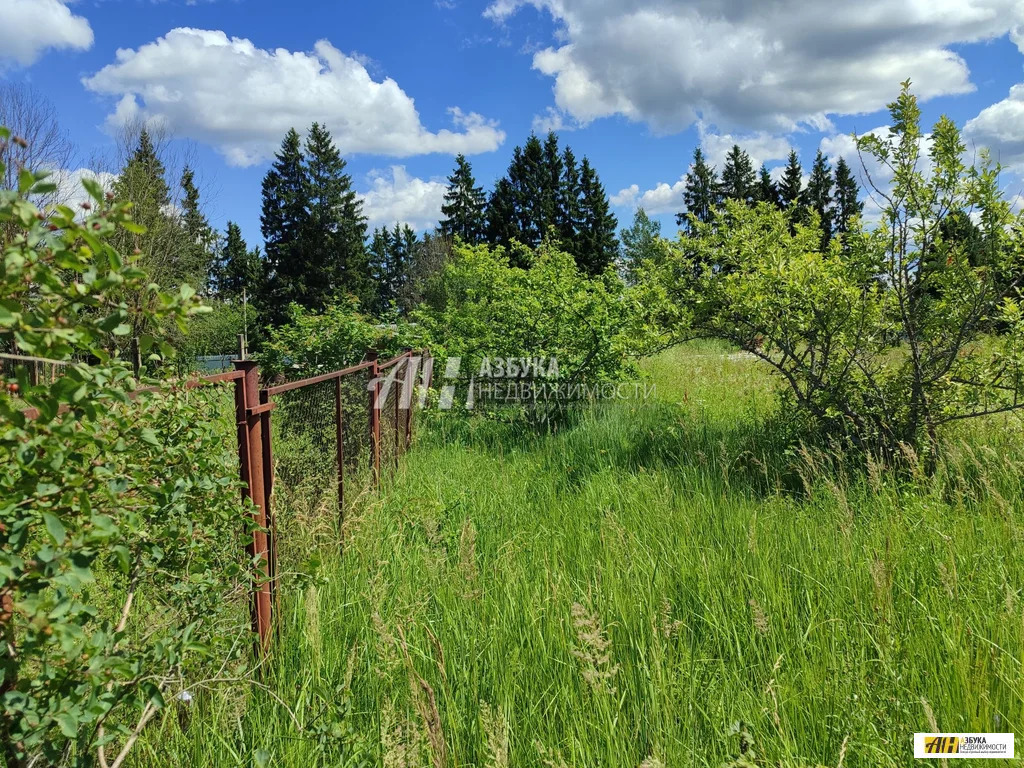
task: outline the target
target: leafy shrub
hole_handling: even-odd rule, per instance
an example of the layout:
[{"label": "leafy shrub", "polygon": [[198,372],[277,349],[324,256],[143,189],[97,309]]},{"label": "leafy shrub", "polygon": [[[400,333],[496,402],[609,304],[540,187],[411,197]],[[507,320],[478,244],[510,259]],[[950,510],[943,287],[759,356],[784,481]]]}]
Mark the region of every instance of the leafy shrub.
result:
[{"label": "leafy shrub", "polygon": [[[153,328],[182,322],[199,308],[190,288],[164,295],[107,243],[117,230],[138,230],[123,206],[106,210],[99,185],[86,183],[95,211],[79,222],[74,211],[62,206],[44,215],[26,197],[53,189],[41,177],[22,172],[18,190],[0,191],[0,227],[3,251],[0,269],[0,342],[19,353],[66,363],[56,381],[31,385],[24,373],[4,382],[0,403],[0,740],[6,765],[121,763],[141,729],[183,686],[200,681],[213,654],[223,658],[247,629],[245,602],[229,596],[242,594],[249,575],[240,556],[247,517],[240,496],[232,448],[232,420],[211,418],[211,413],[231,413],[231,395],[222,390],[177,392],[161,389],[133,400],[127,394],[137,386],[127,365],[107,351],[130,332],[128,306],[119,298],[132,293],[146,296],[147,318]],[[147,354],[166,347],[147,336],[141,342]],[[0,128],[0,142],[10,137]]]},{"label": "leafy shrub", "polygon": [[416,315],[430,334],[433,354],[462,357],[462,372],[476,373],[485,358],[556,358],[560,381],[594,384],[619,379],[635,370],[630,355],[639,351],[633,329],[631,305],[627,301],[621,281],[610,272],[590,280],[577,269],[574,257],[545,242],[534,254],[523,248],[519,260],[530,262],[528,268],[512,267],[503,248],[458,245],[438,279],[438,306],[423,309]]},{"label": "leafy shrub", "polygon": [[423,331],[401,320],[390,323],[376,323],[359,312],[357,304],[352,300],[328,306],[323,312],[316,312],[295,304],[289,306],[287,323],[267,329],[267,337],[259,356],[262,371],[268,376],[282,375],[292,379],[341,369],[357,364],[363,360],[368,349],[376,348],[382,361],[400,353],[404,347],[417,347],[423,344]]},{"label": "leafy shrub", "polygon": [[[697,237],[681,238],[664,264],[648,264],[644,290],[651,319],[659,323],[670,339],[706,337],[724,338],[768,362],[786,382],[787,411],[805,417],[819,433],[845,438],[888,457],[899,456],[906,446],[925,451],[933,462],[944,424],[1023,407],[1024,323],[1018,290],[1024,266],[1024,219],[1014,219],[998,187],[998,171],[983,158],[979,166],[964,165],[965,146],[955,125],[944,117],[933,128],[926,157],[916,101],[905,82],[901,95],[890,107],[892,126],[888,137],[864,136],[858,144],[893,176],[891,190],[875,190],[887,204],[876,229],[856,228],[821,251],[818,220],[792,228],[786,214],[764,204],[754,208],[730,202],[710,223],[693,222]],[[950,221],[976,220],[977,237],[960,237]],[[995,326],[1005,330],[998,338],[985,335]]]}]

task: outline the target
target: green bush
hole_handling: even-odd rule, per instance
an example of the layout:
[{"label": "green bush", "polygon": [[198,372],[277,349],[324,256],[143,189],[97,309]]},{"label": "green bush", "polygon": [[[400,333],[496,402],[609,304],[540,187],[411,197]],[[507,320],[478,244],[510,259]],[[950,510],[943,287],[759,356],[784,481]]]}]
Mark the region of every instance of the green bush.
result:
[{"label": "green bush", "polygon": [[534,253],[524,250],[519,259],[529,262],[529,268],[512,267],[503,248],[458,245],[438,279],[438,306],[421,309],[416,315],[430,335],[435,356],[460,357],[462,374],[479,373],[485,358],[527,358],[556,359],[559,381],[587,384],[615,381],[635,371],[632,355],[639,351],[633,328],[633,313],[622,282],[610,272],[591,280],[578,270],[573,257],[547,242]]},{"label": "green bush", "polygon": [[[0,403],[0,740],[6,766],[107,763],[119,766],[142,728],[165,703],[212,674],[207,665],[247,647],[244,588],[250,574],[240,554],[248,517],[240,497],[232,447],[233,420],[212,418],[210,413],[232,415],[230,393],[220,390],[184,392],[160,388],[133,401],[127,394],[138,386],[125,362],[107,352],[130,331],[126,294],[144,295],[151,328],[181,324],[199,308],[188,287],[166,296],[107,243],[118,230],[137,231],[126,207],[107,208],[98,184],[86,183],[93,212],[81,219],[66,206],[42,213],[27,198],[53,189],[42,177],[22,172],[18,190],[0,190],[0,343],[18,353],[65,363],[56,381],[32,385],[24,374],[4,382]],[[141,342],[147,356],[169,351],[147,336]],[[1,128],[0,143],[11,137]]]},{"label": "green bush", "polygon": [[290,379],[316,375],[352,366],[362,361],[370,348],[376,349],[382,361],[397,355],[406,347],[421,347],[424,341],[423,330],[403,321],[377,323],[359,312],[357,304],[352,300],[331,305],[322,312],[313,311],[292,303],[288,310],[288,322],[280,326],[268,328],[266,340],[258,357],[264,375],[272,377],[280,375]]},{"label": "green bush", "polygon": [[[944,117],[933,127],[926,156],[916,100],[905,83],[900,97],[890,106],[892,126],[888,137],[866,136],[859,146],[892,174],[892,189],[876,191],[886,203],[879,225],[871,230],[855,228],[823,250],[817,220],[793,227],[786,213],[764,204],[754,208],[731,202],[708,223],[691,222],[697,236],[681,238],[663,264],[647,264],[644,292],[650,320],[665,329],[667,339],[709,337],[727,340],[770,364],[786,383],[786,412],[804,418],[818,434],[845,439],[888,458],[924,451],[927,464],[934,464],[942,430],[947,424],[1024,407],[1024,316],[1018,293],[1024,271],[1024,218],[1014,218],[999,189],[998,172],[983,156],[980,166],[965,166],[966,148],[955,125]],[[976,237],[962,237],[950,221],[975,219]],[[997,338],[987,335],[994,326],[1004,330]]]}]

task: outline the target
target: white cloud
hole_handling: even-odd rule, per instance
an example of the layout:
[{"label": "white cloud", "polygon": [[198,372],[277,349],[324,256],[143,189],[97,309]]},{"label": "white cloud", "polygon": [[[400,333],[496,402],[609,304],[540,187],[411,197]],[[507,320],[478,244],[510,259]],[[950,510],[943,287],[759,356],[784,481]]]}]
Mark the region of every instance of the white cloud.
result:
[{"label": "white cloud", "polygon": [[313,52],[259,49],[250,40],[228,36],[222,31],[178,28],[138,49],[118,49],[115,62],[82,81],[91,91],[120,98],[108,121],[113,125],[140,118],[162,124],[173,133],[213,145],[234,165],[247,166],[269,159],[290,127],[302,130],[316,120],[327,125],[343,153],[373,153],[401,157],[432,153],[477,153],[495,150],[506,137],[495,122],[452,106],[449,111],[455,130],[427,131],[412,100],[391,77],[375,82],[359,57],[343,54],[326,40],[317,41]]},{"label": "white cloud", "polygon": [[634,184],[622,190],[610,198],[613,205],[624,207],[643,208],[649,214],[660,214],[675,213],[683,210],[683,201],[682,196],[686,180],[682,178],[671,186],[667,183],[661,182],[651,189],[645,191],[641,194],[638,185]]},{"label": "white cloud", "polygon": [[441,208],[447,184],[439,180],[425,180],[409,175],[403,165],[391,166],[388,172],[374,171],[369,176],[370,190],[359,195],[363,201],[363,211],[371,228],[382,225],[389,226],[397,222],[409,224],[413,229],[422,230],[435,227],[441,216]]},{"label": "white cloud", "polygon": [[784,160],[793,147],[784,137],[772,135],[764,131],[749,135],[720,134],[712,131],[700,122],[698,128],[701,145],[707,162],[715,167],[720,173],[724,167],[726,156],[733,146],[738,144],[750,156],[755,169],[762,163],[774,160]]},{"label": "white cloud", "polygon": [[979,147],[989,147],[993,159],[1009,169],[1016,171],[1024,171],[1024,83],[1012,86],[1007,98],[984,109],[977,116],[966,123],[964,130],[965,137]]},{"label": "white cloud", "polygon": [[85,202],[92,203],[91,199],[82,185],[82,179],[88,179],[97,181],[105,192],[112,191],[118,175],[107,172],[98,172],[84,168],[73,169],[60,169],[52,172],[49,180],[57,185],[56,198],[57,203],[77,209]]},{"label": "white cloud", "polygon": [[[722,134],[713,131],[702,123],[698,123],[698,131],[702,148],[707,162],[715,167],[720,175],[724,165],[726,155],[736,143],[750,155],[756,169],[762,162],[787,158],[792,146],[785,138],[763,132],[747,135]],[[648,214],[678,213],[683,207],[682,197],[685,186],[685,174],[674,183],[660,182],[656,186],[641,193],[638,184],[633,184],[610,197],[611,204],[622,207],[643,207]]]},{"label": "white cloud", "polygon": [[68,48],[84,51],[93,45],[93,33],[88,21],[80,16],[74,16],[62,0],[1,0],[0,5],[0,66],[6,61],[12,61],[23,66],[32,65],[48,48]]},{"label": "white cloud", "polygon": [[567,123],[565,113],[561,111],[549,106],[543,114],[535,115],[532,122],[532,129],[535,133],[542,134],[546,134],[552,131],[556,132],[568,130],[572,130],[576,127],[571,122]]},{"label": "white cloud", "polygon": [[701,119],[725,127],[739,125],[776,132],[789,132],[802,124],[826,131],[830,115],[869,113],[882,108],[896,94],[899,82],[910,77],[920,98],[972,91],[967,63],[949,46],[955,43],[990,40],[1014,31],[1019,43],[1024,37],[1024,5],[1018,0],[864,0],[858,3],[824,3],[819,0],[630,0],[494,0],[484,15],[500,23],[526,4],[547,12],[557,21],[559,44],[534,53],[533,68],[553,78],[554,104],[583,123],[617,114],[649,124],[656,132],[676,132]]}]

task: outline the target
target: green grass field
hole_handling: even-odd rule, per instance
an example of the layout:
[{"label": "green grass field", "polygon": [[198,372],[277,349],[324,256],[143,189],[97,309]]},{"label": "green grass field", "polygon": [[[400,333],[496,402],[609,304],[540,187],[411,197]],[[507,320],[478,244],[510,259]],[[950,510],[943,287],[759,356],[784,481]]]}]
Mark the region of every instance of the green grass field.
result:
[{"label": "green grass field", "polygon": [[1019,731],[1024,730],[1024,525],[1024,435],[1017,420],[1001,419],[952,438],[954,447],[934,476],[915,480],[844,468],[813,451],[783,450],[768,374],[755,361],[716,346],[696,345],[672,351],[644,364],[658,390],[655,401],[600,404],[554,435],[529,435],[493,421],[449,421],[422,432],[390,489],[350,519],[343,558],[325,554],[319,581],[285,600],[281,643],[259,686],[221,685],[153,724],[131,758],[136,765],[241,766],[721,766],[743,757],[736,765],[910,766],[913,731]]}]

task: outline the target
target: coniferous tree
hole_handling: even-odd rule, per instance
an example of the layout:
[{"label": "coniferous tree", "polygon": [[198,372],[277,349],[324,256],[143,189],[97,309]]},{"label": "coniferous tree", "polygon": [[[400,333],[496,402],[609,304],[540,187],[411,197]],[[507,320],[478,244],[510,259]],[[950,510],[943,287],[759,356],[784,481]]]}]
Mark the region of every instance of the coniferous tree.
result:
[{"label": "coniferous tree", "polygon": [[513,241],[519,237],[518,219],[519,215],[516,205],[516,194],[509,179],[504,177],[499,179],[489,198],[486,210],[486,230],[487,240],[490,244],[500,246],[508,249]]},{"label": "coniferous tree", "polygon": [[833,209],[833,181],[832,172],[826,156],[819,150],[816,155],[805,194],[805,204],[808,209],[818,214],[822,235],[821,246],[824,251],[832,237]]},{"label": "coniferous tree", "polygon": [[562,244],[570,248],[581,228],[580,208],[581,184],[579,168],[571,148],[567,146],[562,154],[562,174],[559,192],[557,228]]},{"label": "coniferous tree", "polygon": [[240,301],[244,294],[248,297],[257,297],[262,294],[263,272],[263,265],[258,248],[249,249],[243,237],[239,226],[229,220],[222,246],[219,253],[216,274],[216,286],[218,298],[230,301]]},{"label": "coniferous tree", "polygon": [[541,175],[541,237],[547,236],[549,228],[554,227],[557,231],[561,219],[560,212],[560,207],[563,202],[562,198],[563,188],[563,161],[559,151],[558,138],[554,132],[549,132],[543,147],[543,161]]},{"label": "coniferous tree", "polygon": [[779,203],[781,207],[786,208],[801,204],[803,196],[802,168],[795,150],[790,151],[783,176],[778,186],[779,194]]},{"label": "coniferous tree", "polygon": [[660,238],[661,228],[660,222],[649,217],[642,206],[636,210],[632,226],[621,231],[621,255],[622,273],[627,282],[631,284],[635,282],[637,270],[642,262],[656,259],[658,255],[657,245]]},{"label": "coniferous tree", "polygon": [[186,281],[199,292],[204,294],[208,293],[210,278],[214,265],[216,236],[200,208],[200,194],[194,180],[194,173],[190,167],[186,166],[183,171],[181,185],[183,195],[181,203],[181,222],[184,232],[184,237],[181,270]]},{"label": "coniferous tree", "polygon": [[308,215],[301,233],[301,249],[306,277],[307,293],[303,305],[316,309],[323,309],[336,297],[347,294],[357,297],[366,305],[372,298],[372,286],[368,278],[367,256],[365,252],[366,220],[362,212],[362,201],[356,196],[350,176],[345,172],[346,162],[340,155],[328,130],[317,123],[312,124],[305,146],[305,162]]},{"label": "coniferous tree", "polygon": [[444,236],[457,237],[465,243],[475,245],[483,240],[486,228],[486,220],[485,215],[486,199],[482,188],[477,186],[470,164],[462,153],[456,156],[456,167],[448,180],[448,185],[441,210],[444,218],[439,224],[439,230]]},{"label": "coniferous tree", "polygon": [[722,174],[721,185],[721,194],[723,198],[735,200],[747,204],[752,203],[755,197],[757,178],[749,155],[735,143],[727,155]]},{"label": "coniferous tree", "polygon": [[616,260],[619,245],[615,234],[617,229],[617,219],[610,211],[610,205],[606,192],[597,175],[585,156],[581,164],[580,179],[581,189],[580,210],[581,228],[576,238],[577,248],[574,253],[577,265],[582,272],[592,277],[600,274]]},{"label": "coniferous tree", "polygon": [[395,298],[391,293],[389,280],[391,255],[392,251],[391,232],[385,227],[378,227],[373,231],[371,240],[367,250],[370,274],[376,289],[371,308],[374,313],[379,314],[393,305]]},{"label": "coniferous tree", "polygon": [[835,169],[835,199],[834,216],[832,224],[834,233],[842,235],[849,231],[850,222],[854,218],[860,216],[863,210],[863,202],[859,201],[859,188],[850,168],[844,158],[840,157],[837,161]]},{"label": "coniferous tree", "polygon": [[261,228],[264,239],[268,282],[265,293],[260,299],[267,321],[278,322],[284,318],[287,305],[293,301],[302,303],[306,288],[306,278],[301,250],[303,229],[306,225],[308,194],[300,136],[293,128],[286,135],[271,167],[262,181],[262,201]]},{"label": "coniferous tree", "polygon": [[677,225],[687,225],[691,216],[698,221],[706,223],[711,221],[721,199],[720,185],[715,168],[706,163],[701,147],[697,147],[694,152],[692,165],[686,176],[683,195],[685,210],[676,215]]},{"label": "coniferous tree", "polygon": [[762,163],[759,172],[757,185],[755,191],[755,198],[756,202],[765,202],[777,206],[779,201],[779,192],[776,184],[772,179],[766,164]]}]

